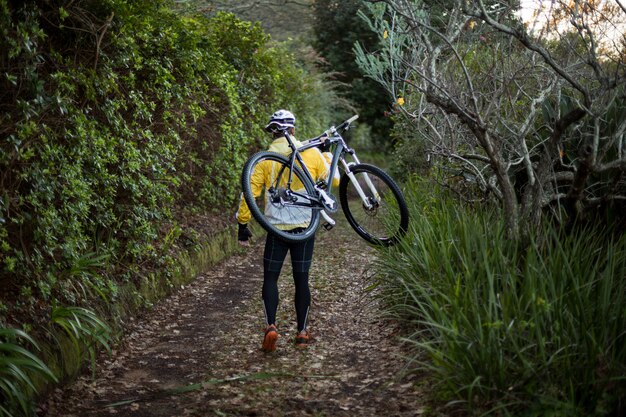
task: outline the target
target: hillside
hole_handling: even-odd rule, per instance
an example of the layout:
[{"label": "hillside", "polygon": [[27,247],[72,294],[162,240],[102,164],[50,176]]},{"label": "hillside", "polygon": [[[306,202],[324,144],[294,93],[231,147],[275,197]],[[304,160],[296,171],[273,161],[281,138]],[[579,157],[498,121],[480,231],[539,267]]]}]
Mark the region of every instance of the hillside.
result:
[{"label": "hillside", "polygon": [[241,19],[260,23],[264,30],[277,40],[283,40],[300,38],[309,40],[313,35],[313,1],[309,0],[256,0],[247,0],[234,2],[230,0],[197,0],[195,7],[206,13],[213,13],[217,10],[227,11],[235,14]]}]

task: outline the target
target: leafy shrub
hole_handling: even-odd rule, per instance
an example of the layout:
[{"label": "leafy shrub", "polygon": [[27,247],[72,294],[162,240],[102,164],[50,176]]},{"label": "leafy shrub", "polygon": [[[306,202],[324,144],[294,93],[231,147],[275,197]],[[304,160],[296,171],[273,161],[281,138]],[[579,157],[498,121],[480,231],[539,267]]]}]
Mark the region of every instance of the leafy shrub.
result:
[{"label": "leafy shrub", "polygon": [[[231,211],[239,195],[239,173],[245,159],[253,149],[266,145],[262,128],[268,115],[280,106],[293,109],[300,117],[303,134],[326,126],[332,106],[319,103],[319,97],[333,97],[325,80],[318,74],[309,75],[308,68],[282,46],[271,44],[259,25],[242,21],[222,12],[210,18],[175,12],[170,1],[85,0],[69,3],[58,0],[16,3],[0,0],[0,176],[0,281],[17,308],[30,309],[55,303],[78,304],[94,296],[108,302],[115,298],[119,283],[136,282],[147,268],[161,268],[166,279],[173,262],[168,245],[162,237],[179,226],[175,225],[184,213]],[[37,297],[46,303],[36,304]]]},{"label": "leafy shrub", "polygon": [[[232,211],[239,196],[239,174],[246,157],[269,139],[262,130],[269,114],[280,107],[291,108],[299,117],[299,135],[316,135],[330,124],[334,106],[342,103],[333,92],[331,82],[315,71],[310,56],[297,57],[284,45],[272,44],[258,24],[243,21],[222,12],[210,17],[180,12],[169,0],[130,2],[124,0],[24,1],[0,0],[0,307],[0,326],[23,326],[49,338],[50,312],[53,326],[64,332],[52,332],[65,372],[86,352],[93,360],[97,347],[108,347],[113,334],[106,321],[80,305],[96,306],[95,311],[115,315],[120,308],[133,309],[147,290],[143,284],[150,280],[156,290],[170,287],[182,268],[181,248],[204,240],[195,229],[189,232],[191,242],[180,243],[185,219],[198,213],[220,215]],[[10,410],[26,407],[33,384],[3,356],[7,369],[0,375],[4,398],[12,400]],[[16,360],[28,367],[46,369],[35,357],[15,348]],[[14,334],[34,344],[34,340],[19,332]],[[22,378],[18,384],[6,378]],[[115,304],[122,298],[127,305]]]},{"label": "leafy shrub", "polygon": [[[52,322],[68,339],[52,331],[63,361],[76,361],[63,355],[67,345],[94,358],[97,347],[108,348],[113,332],[92,310],[55,305],[96,305],[96,311],[116,314],[113,304],[123,297],[131,310],[138,301],[126,299],[131,294],[141,294],[147,278],[164,281],[154,287],[166,288],[180,270],[177,240],[183,234],[181,220],[197,213],[221,214],[233,210],[239,196],[239,174],[246,157],[268,140],[262,129],[270,113],[282,106],[298,113],[300,135],[314,135],[327,127],[338,101],[327,78],[315,72],[309,56],[295,57],[284,45],[272,44],[258,24],[243,21],[223,12],[210,17],[180,12],[169,0],[130,2],[124,0],[24,1],[0,0],[0,307],[0,326],[31,328],[43,335]],[[21,348],[4,343],[0,384],[3,398],[12,401],[2,412],[26,410],[33,385],[19,366],[49,374],[43,362]],[[35,341],[16,330],[11,337]]]},{"label": "leafy shrub", "polygon": [[469,409],[499,414],[560,415],[617,415],[625,400],[626,328],[626,239],[612,237],[597,231],[584,230],[569,236],[563,236],[547,225],[543,234],[534,233],[526,246],[506,238],[503,224],[494,223],[491,213],[473,211],[448,202],[446,198],[424,197],[423,186],[414,186],[411,211],[411,233],[399,246],[381,254],[379,286],[390,313],[404,321],[411,330],[409,339],[418,351],[420,367],[431,371],[450,398],[464,402]]}]

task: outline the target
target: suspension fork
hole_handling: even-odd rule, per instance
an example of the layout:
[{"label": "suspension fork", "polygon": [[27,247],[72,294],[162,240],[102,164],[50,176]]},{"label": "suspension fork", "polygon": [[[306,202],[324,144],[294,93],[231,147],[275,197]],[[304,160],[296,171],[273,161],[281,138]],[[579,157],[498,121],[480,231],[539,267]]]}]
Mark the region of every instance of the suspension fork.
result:
[{"label": "suspension fork", "polygon": [[[359,163],[358,159],[356,155],[352,155],[355,161],[356,162],[347,163],[343,157],[341,160],[345,171],[354,186],[364,205],[367,210],[372,209],[372,205],[366,195],[353,172],[351,171],[351,167]],[[366,184],[370,190],[372,194],[378,199],[378,193],[375,188],[372,182],[367,173],[363,173]]]},{"label": "suspension fork", "polygon": [[[364,172],[363,176],[364,174],[365,181],[373,195],[377,200],[380,199],[379,193],[378,192],[370,178],[368,174]],[[360,164],[360,162],[355,153],[352,156],[356,164]]]}]

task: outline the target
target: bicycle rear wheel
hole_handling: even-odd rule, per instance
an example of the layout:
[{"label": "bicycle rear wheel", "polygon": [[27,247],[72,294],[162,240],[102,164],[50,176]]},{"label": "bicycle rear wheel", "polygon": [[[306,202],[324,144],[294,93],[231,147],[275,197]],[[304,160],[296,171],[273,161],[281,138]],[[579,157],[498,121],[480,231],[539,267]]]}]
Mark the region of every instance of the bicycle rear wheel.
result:
[{"label": "bicycle rear wheel", "polygon": [[264,151],[252,156],[244,166],[241,179],[244,198],[250,210],[252,215],[265,230],[288,242],[295,242],[307,240],[314,235],[320,222],[320,210],[313,202],[317,193],[314,186],[298,165],[291,169],[289,159],[280,154]]},{"label": "bicycle rear wheel", "polygon": [[[366,164],[359,164],[351,167],[351,171],[354,175],[355,183],[347,174],[343,175],[340,181],[339,196],[343,212],[352,228],[363,238],[369,242],[376,245],[389,246],[394,244],[407,232],[409,217],[407,205],[403,195],[398,186],[391,177],[378,167]],[[357,189],[362,190],[365,198],[366,204]]]}]

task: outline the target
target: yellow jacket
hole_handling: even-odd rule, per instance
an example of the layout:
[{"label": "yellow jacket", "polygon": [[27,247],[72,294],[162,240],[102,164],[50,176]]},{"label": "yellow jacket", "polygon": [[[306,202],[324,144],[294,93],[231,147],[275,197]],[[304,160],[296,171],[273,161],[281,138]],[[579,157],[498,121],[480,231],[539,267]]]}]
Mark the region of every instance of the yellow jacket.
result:
[{"label": "yellow jacket", "polygon": [[[288,230],[299,227],[307,227],[310,222],[311,209],[296,207],[277,207],[269,203],[267,194],[266,196],[265,214],[269,221],[279,229]],[[299,153],[303,161],[315,181],[326,180],[329,174],[332,154],[328,153],[323,153],[317,148],[311,148]],[[253,194],[255,198],[259,197],[265,189],[269,188],[275,179],[277,164],[270,161],[264,161],[256,165],[250,181]],[[285,136],[274,140],[267,150],[287,156],[291,154],[291,149]],[[236,214],[237,221],[242,224],[247,224],[251,218],[251,214],[242,193],[238,210]],[[294,176],[291,190],[296,191],[304,190],[303,184]],[[336,187],[339,183],[339,175],[336,170],[333,180],[332,185]],[[297,148],[303,144],[292,138]]]}]

